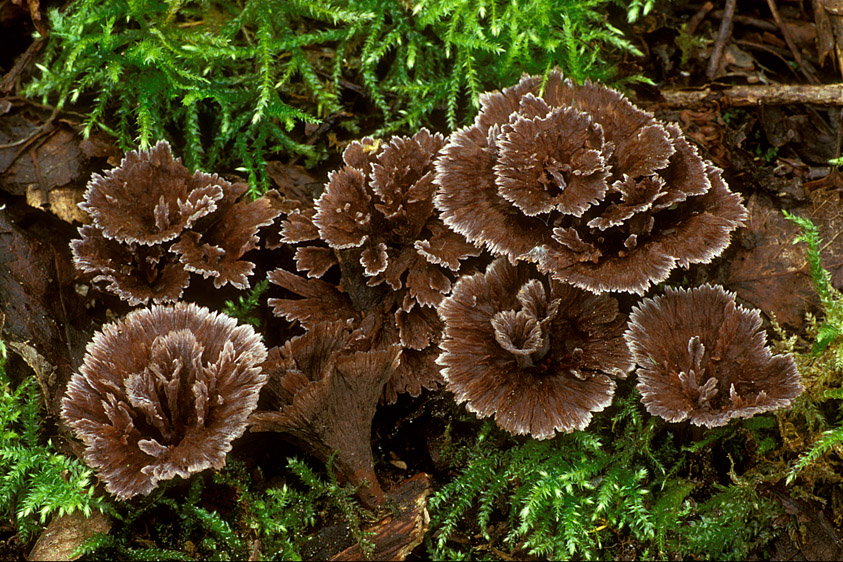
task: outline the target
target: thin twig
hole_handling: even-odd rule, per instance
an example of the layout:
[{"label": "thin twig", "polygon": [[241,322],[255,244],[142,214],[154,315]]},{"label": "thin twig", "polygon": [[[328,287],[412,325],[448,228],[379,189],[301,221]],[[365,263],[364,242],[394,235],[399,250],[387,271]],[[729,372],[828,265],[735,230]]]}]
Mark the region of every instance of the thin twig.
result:
[{"label": "thin twig", "polygon": [[775,0],[766,0],[775,21],[784,38],[787,45],[804,76],[811,82],[815,84],[819,83],[818,79],[805,64],[798,48],[795,44],[786,25],[784,24],[777,7]]},{"label": "thin twig", "polygon": [[[47,120],[43,124],[38,127],[28,136],[11,143],[0,145],[0,149],[4,149],[27,144],[38,136],[46,131],[52,125],[60,109],[56,106]],[[24,148],[17,153],[16,157],[26,149]]]},{"label": "thin twig", "polygon": [[684,33],[689,36],[693,36],[697,28],[709,13],[713,10],[714,6],[712,2],[708,1],[689,19],[684,29]]},{"label": "thin twig", "polygon": [[723,18],[719,29],[717,38],[714,45],[706,74],[709,80],[714,80],[726,43],[731,35],[733,24],[733,19],[736,7],[736,0],[727,0],[724,10]]}]

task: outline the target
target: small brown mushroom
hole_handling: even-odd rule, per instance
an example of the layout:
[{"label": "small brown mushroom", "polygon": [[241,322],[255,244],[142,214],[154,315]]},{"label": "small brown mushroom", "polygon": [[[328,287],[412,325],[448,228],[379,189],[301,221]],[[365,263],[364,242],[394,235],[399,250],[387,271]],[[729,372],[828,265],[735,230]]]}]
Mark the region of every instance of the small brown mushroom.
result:
[{"label": "small brown mushroom", "polygon": [[492,254],[534,262],[540,271],[593,292],[622,291],[643,294],[650,285],[664,280],[674,267],[709,262],[729,245],[730,233],[743,223],[747,215],[739,196],[729,191],[717,168],[701,158],[675,125],[662,123],[631,104],[622,94],[598,84],[573,85],[554,70],[545,81],[539,76],[525,76],[516,86],[482,96],[482,108],[473,125],[454,132],[435,163],[438,191],[434,200],[446,224],[472,242],[485,245]]},{"label": "small brown mushroom", "polygon": [[94,281],[108,281],[107,289],[133,305],[177,301],[190,281],[190,271],[212,278],[217,288],[229,283],[241,289],[249,288],[248,278],[255,264],[240,259],[244,253],[256,247],[258,229],[271,223],[280,212],[278,194],[272,192],[254,202],[241,198],[248,187],[243,183],[232,184],[218,176],[197,172],[192,174],[173,156],[166,141],[161,141],[151,150],[127,153],[121,165],[102,176],[94,174],[80,207],[91,215],[92,223],[79,229],[81,238],[70,242],[75,264],[84,272],[95,274]]},{"label": "small brown mushroom", "polygon": [[245,431],[248,417],[256,407],[259,393],[266,379],[259,366],[268,355],[259,335],[248,325],[238,326],[234,319],[192,304],[178,303],[174,306],[155,305],[150,308],[135,310],[121,320],[104,326],[89,343],[82,366],[69,383],[62,405],[62,418],[85,445],[85,460],[105,483],[107,490],[122,500],[141,494],[149,494],[162,481],[179,476],[184,478],[211,467],[221,469],[233,441]]},{"label": "small brown mushroom", "polygon": [[349,332],[342,323],[318,324],[305,334],[291,339],[281,348],[273,348],[263,368],[270,378],[264,393],[268,407],[276,411],[261,411],[251,416],[252,431],[275,431],[287,434],[296,442],[325,463],[335,454],[333,467],[341,478],[361,487],[357,494],[368,507],[381,506],[385,498],[375,473],[371,445],[371,423],[384,386],[398,365],[401,348],[397,345],[377,351],[366,351],[358,349],[362,342],[360,332]]},{"label": "small brown mushroom", "polygon": [[760,413],[788,406],[803,390],[794,361],[790,355],[773,355],[766,346],[766,338],[759,312],[735,304],[735,294],[724,291],[720,286],[705,285],[692,289],[666,289],[664,295],[643,301],[633,309],[625,336],[638,368],[638,388],[648,412],[674,423],[689,419],[693,424],[714,427],[724,425],[736,417],[748,418]]},{"label": "small brown mushroom", "polygon": [[552,438],[556,431],[569,432],[587,427],[594,411],[600,411],[611,402],[615,384],[612,378],[624,378],[633,365],[622,335],[626,323],[615,299],[607,295],[596,295],[534,273],[529,264],[512,265],[504,258],[499,258],[483,273],[461,277],[452,294],[439,305],[439,313],[445,324],[441,355],[437,361],[442,366],[447,388],[455,394],[456,400],[481,417],[494,416],[497,424],[513,434],[529,434],[538,439]]}]

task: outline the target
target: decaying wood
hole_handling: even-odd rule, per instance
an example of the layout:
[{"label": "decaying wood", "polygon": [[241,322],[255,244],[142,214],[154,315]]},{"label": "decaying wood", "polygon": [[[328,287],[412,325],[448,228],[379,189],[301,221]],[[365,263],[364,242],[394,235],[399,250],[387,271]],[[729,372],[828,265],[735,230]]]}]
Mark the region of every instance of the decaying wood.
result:
[{"label": "decaying wood", "polygon": [[[371,560],[403,561],[422,541],[429,527],[429,518],[426,499],[431,490],[431,480],[427,474],[419,473],[405,481],[388,494],[398,513],[386,516],[365,530],[373,534],[368,538],[375,545]],[[331,557],[331,561],[350,561],[366,559],[360,546],[356,544]]]},{"label": "decaying wood", "polygon": [[698,108],[716,102],[723,106],[751,106],[764,104],[773,105],[798,104],[811,104],[831,106],[843,106],[843,84],[827,84],[824,85],[739,85],[722,88],[707,88],[696,90],[665,90],[661,92],[665,103],[668,107],[681,108]]},{"label": "decaying wood", "polygon": [[108,516],[96,511],[87,516],[78,510],[68,514],[54,517],[48,526],[40,536],[27,557],[28,560],[41,560],[70,561],[78,559],[81,555],[73,555],[78,547],[96,534],[108,533],[112,526],[112,521]]}]

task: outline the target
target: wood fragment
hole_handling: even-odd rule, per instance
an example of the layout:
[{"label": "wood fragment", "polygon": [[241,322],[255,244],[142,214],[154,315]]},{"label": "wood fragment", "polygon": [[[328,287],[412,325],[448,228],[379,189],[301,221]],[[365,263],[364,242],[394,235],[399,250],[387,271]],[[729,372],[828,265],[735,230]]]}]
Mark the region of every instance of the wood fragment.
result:
[{"label": "wood fragment", "polygon": [[9,94],[14,90],[24,72],[34,63],[44,44],[44,40],[40,38],[31,43],[24,53],[17,57],[13,66],[0,80],[0,94]]},{"label": "wood fragment", "polygon": [[[405,481],[389,493],[390,500],[394,503],[397,513],[386,516],[365,530],[373,534],[368,538],[374,545],[372,560],[386,560],[403,561],[422,541],[429,528],[429,518],[426,499],[431,490],[430,486],[431,480],[427,474],[419,473]],[[331,561],[349,561],[366,559],[360,545],[356,544],[332,556]]]},{"label": "wood fragment", "polygon": [[87,540],[97,534],[107,534],[112,526],[111,518],[97,511],[93,511],[90,515],[84,515],[81,511],[77,510],[69,514],[54,517],[48,526],[39,537],[28,556],[26,560],[43,560],[66,561],[76,560],[80,555],[74,555],[74,551]]},{"label": "wood fragment", "polygon": [[696,90],[665,90],[661,92],[664,106],[675,108],[699,108],[716,102],[725,107],[730,106],[737,107],[761,105],[812,104],[830,106],[843,106],[843,84],[827,84],[825,85],[739,85],[722,88],[709,87]]}]

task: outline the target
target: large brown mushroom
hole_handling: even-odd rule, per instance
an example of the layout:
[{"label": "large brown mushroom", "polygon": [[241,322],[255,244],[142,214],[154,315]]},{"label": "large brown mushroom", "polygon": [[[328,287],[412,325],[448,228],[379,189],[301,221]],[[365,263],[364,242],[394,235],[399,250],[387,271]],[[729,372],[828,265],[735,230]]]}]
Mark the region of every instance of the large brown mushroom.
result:
[{"label": "large brown mushroom", "polygon": [[359,349],[366,344],[360,331],[350,332],[343,323],[322,324],[316,326],[305,334],[289,340],[283,347],[270,350],[264,369],[270,379],[264,393],[267,410],[251,415],[252,431],[273,431],[285,433],[295,442],[325,463],[333,456],[333,467],[342,480],[361,486],[357,494],[368,507],[380,506],[386,500],[375,473],[371,444],[371,425],[382,390],[397,366],[402,348],[396,345],[375,351]]},{"label": "large brown mushroom", "polygon": [[693,424],[711,427],[724,425],[734,417],[748,418],[760,413],[788,406],[803,390],[794,361],[789,355],[773,355],[766,346],[766,338],[759,312],[737,305],[733,294],[718,286],[705,285],[692,289],[666,289],[664,295],[643,301],[633,309],[625,336],[638,368],[638,388],[648,412],[674,423],[689,419]]},{"label": "large brown mushroom", "polygon": [[[435,213],[432,201],[434,190],[432,161],[444,142],[442,136],[423,129],[412,137],[395,137],[385,143],[369,138],[349,144],[343,155],[345,166],[331,174],[322,196],[311,206],[302,201],[282,224],[282,240],[289,243],[323,241],[328,247],[309,244],[296,248],[296,267],[311,279],[304,279],[281,269],[269,273],[269,281],[285,288],[299,298],[269,299],[276,315],[302,322],[305,328],[324,322],[350,321],[378,346],[386,347],[399,343],[405,350],[399,366],[385,390],[385,401],[394,402],[401,391],[417,396],[423,388],[435,388],[441,381],[434,359],[438,353],[437,342],[443,328],[434,308],[449,291],[464,259],[480,251],[444,225]],[[340,268],[339,285],[318,279],[337,263]]]},{"label": "large brown mushroom", "polygon": [[462,277],[438,309],[445,327],[439,364],[443,366],[447,389],[454,393],[457,401],[481,417],[494,416],[499,426],[514,434],[529,434],[538,439],[552,438],[557,431],[567,432],[586,428],[594,411],[600,411],[611,402],[615,386],[613,378],[624,378],[633,365],[623,337],[625,318],[619,311],[616,300],[608,295],[596,295],[535,273],[529,264],[512,265],[504,258],[499,258],[483,273]]},{"label": "large brown mushroom", "polygon": [[214,278],[216,288],[228,283],[245,290],[254,264],[240,259],[245,252],[257,246],[257,229],[271,223],[280,212],[276,194],[270,194],[252,202],[242,198],[247,186],[241,183],[232,184],[218,176],[198,172],[191,174],[172,153],[167,141],[161,141],[149,151],[128,152],[121,164],[103,175],[95,174],[89,182],[81,208],[90,215],[93,223],[79,228],[81,238],[70,242],[75,264],[84,272],[95,274],[94,280],[108,282],[107,289],[133,305],[177,301],[190,281],[190,271]]},{"label": "large brown mushroom", "polygon": [[233,441],[245,431],[248,417],[256,407],[259,393],[266,379],[259,366],[268,355],[259,335],[249,326],[238,326],[234,319],[191,304],[178,303],[174,306],[155,305],[150,308],[135,310],[121,320],[104,326],[88,345],[82,366],[69,383],[62,405],[62,418],[85,445],[85,460],[97,473],[109,492],[124,500],[139,494],[148,494],[162,481],[179,476],[184,478],[207,468],[222,468]]},{"label": "large brown mushroom", "polygon": [[650,285],[664,280],[674,267],[709,262],[729,245],[730,233],[743,223],[747,214],[737,195],[729,191],[718,168],[702,160],[675,125],[661,122],[631,104],[622,94],[596,83],[572,84],[555,71],[546,78],[525,75],[516,86],[482,96],[482,108],[473,125],[454,132],[435,163],[438,189],[434,202],[446,224],[472,242],[484,245],[492,254],[534,262],[541,271],[592,292],[621,291],[643,294]]}]

